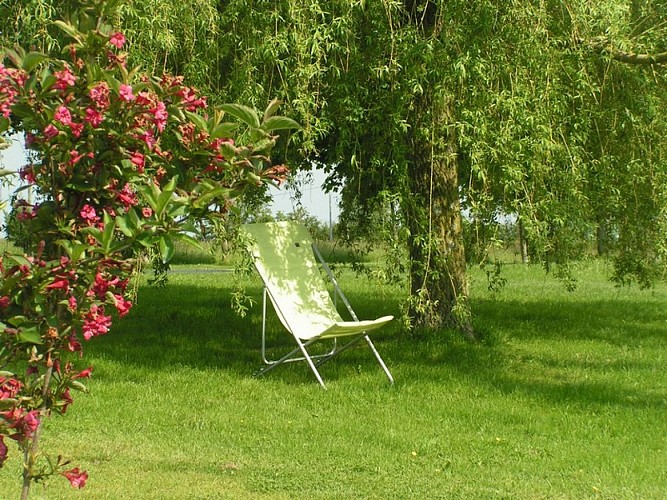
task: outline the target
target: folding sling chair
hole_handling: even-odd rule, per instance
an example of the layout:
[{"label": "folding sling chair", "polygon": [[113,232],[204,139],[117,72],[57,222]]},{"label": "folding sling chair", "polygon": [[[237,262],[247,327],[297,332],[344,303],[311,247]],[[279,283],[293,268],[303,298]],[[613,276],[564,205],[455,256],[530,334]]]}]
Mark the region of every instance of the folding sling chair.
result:
[{"label": "folding sling chair", "polygon": [[[245,237],[247,249],[264,284],[262,312],[262,359],[265,365],[256,374],[263,375],[281,364],[296,361],[306,361],[321,386],[326,388],[317,367],[364,339],[392,384],[393,377],[367,334],[391,321],[394,316],[386,316],[373,320],[360,321],[342,292],[330,269],[313,243],[307,230],[303,225],[289,221],[246,225],[242,227],[242,233]],[[297,347],[280,359],[268,360],[266,354],[266,334],[267,294],[283,326],[294,336]],[[333,339],[332,349],[324,354],[310,355],[307,349],[311,344],[324,339]],[[334,301],[330,296],[316,259],[316,254],[334,287]],[[354,321],[344,321],[335,307],[339,296]],[[338,340],[345,337],[345,344],[341,339],[340,346]]]}]

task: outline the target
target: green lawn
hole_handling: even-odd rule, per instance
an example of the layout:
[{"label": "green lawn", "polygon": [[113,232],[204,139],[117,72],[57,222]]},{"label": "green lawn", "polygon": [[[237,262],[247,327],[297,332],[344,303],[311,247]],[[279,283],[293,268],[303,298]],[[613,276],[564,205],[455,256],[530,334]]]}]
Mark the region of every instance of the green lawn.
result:
[{"label": "green lawn", "polygon": [[[165,289],[141,287],[138,306],[105,337],[90,342],[80,366],[95,365],[90,395],[79,395],[65,417],[52,417],[44,434],[44,448],[71,457],[91,474],[85,490],[72,490],[64,479],[54,479],[46,490],[35,487],[33,498],[64,499],[279,499],[378,498],[663,499],[667,490],[667,290],[665,283],[653,290],[617,289],[606,281],[604,264],[593,262],[582,267],[580,288],[571,294],[537,267],[510,265],[504,271],[509,283],[499,297],[487,293],[482,272],[473,271],[473,304],[478,330],[484,333],[484,342],[472,345],[449,331],[414,341],[402,331],[398,322],[378,336],[377,345],[397,380],[392,388],[366,349],[354,349],[321,369],[329,390],[322,390],[303,363],[280,368],[260,380],[250,376],[259,365],[260,307],[255,307],[246,319],[235,316],[229,309],[232,276],[228,273],[178,268]],[[374,286],[346,271],[340,281],[361,317],[398,313],[398,290]],[[19,498],[19,461],[15,447],[0,475],[0,498]],[[281,335],[272,340],[273,346],[289,346],[289,337]],[[259,297],[259,284],[252,280],[250,290]]]}]

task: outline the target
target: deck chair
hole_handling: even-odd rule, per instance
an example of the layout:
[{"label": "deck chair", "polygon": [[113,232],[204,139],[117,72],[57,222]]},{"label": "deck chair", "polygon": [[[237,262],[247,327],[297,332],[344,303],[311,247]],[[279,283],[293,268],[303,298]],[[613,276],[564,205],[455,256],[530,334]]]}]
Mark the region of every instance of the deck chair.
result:
[{"label": "deck chair", "polygon": [[[306,228],[297,222],[281,222],[249,224],[243,226],[241,231],[255,266],[264,284],[262,312],[262,358],[264,365],[256,374],[261,376],[285,362],[306,361],[321,386],[326,388],[317,367],[364,339],[392,384],[393,378],[368,335],[370,331],[377,329],[391,321],[394,316],[386,316],[373,320],[360,321],[342,292],[330,269],[313,243]],[[268,360],[266,354],[267,295],[270,300],[281,322],[294,338],[298,347],[279,359]],[[310,355],[307,349],[312,343],[331,338],[333,347],[325,354]],[[320,261],[334,288],[334,299],[330,296],[316,259],[315,254]],[[337,310],[336,303],[340,297],[353,321],[344,321]]]}]

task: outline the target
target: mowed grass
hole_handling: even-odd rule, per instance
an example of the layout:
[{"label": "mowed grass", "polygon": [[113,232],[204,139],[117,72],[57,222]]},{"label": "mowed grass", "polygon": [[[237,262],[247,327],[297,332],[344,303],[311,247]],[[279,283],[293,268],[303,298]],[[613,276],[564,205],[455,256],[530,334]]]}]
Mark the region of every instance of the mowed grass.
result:
[{"label": "mowed grass", "polygon": [[[601,261],[581,265],[579,290],[571,294],[536,266],[508,265],[504,271],[509,283],[498,297],[486,291],[483,273],[473,270],[473,306],[483,342],[471,343],[448,331],[412,340],[397,322],[377,335],[377,346],[397,380],[391,387],[367,349],[353,349],[321,368],[328,390],[321,390],[304,363],[281,367],[260,380],[251,376],[259,364],[261,307],[254,307],[245,319],[229,310],[232,275],[217,268],[178,268],[164,289],[140,287],[138,303],[129,316],[115,323],[113,333],[88,343],[80,366],[95,365],[89,395],[79,395],[65,417],[50,418],[42,446],[54,454],[63,453],[91,474],[85,490],[72,490],[64,479],[53,479],[45,490],[34,488],[34,499],[316,499],[343,498],[396,499],[457,498],[576,499],[662,499],[667,493],[667,285],[661,284],[651,291],[615,287],[606,280],[607,269]],[[401,291],[376,285],[343,271],[340,281],[361,317],[398,314]],[[12,457],[0,472],[0,498],[19,498],[19,458],[12,447]],[[271,345],[278,351],[291,345],[273,317]],[[256,280],[248,282],[250,292],[259,299],[261,288]]]}]

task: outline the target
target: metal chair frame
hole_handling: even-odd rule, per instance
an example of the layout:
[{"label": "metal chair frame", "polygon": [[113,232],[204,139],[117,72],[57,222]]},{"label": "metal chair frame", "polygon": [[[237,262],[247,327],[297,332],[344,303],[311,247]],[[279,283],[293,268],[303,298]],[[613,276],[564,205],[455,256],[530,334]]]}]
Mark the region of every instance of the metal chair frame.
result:
[{"label": "metal chair frame", "polygon": [[[263,290],[262,317],[262,340],[261,351],[262,361],[266,365],[256,372],[254,376],[263,376],[281,364],[305,360],[322,388],[327,389],[317,368],[364,339],[367,343],[390,382],[394,383],[393,377],[369,336],[365,333],[359,334],[340,346],[336,337],[332,339],[333,346],[331,350],[323,354],[310,355],[306,348],[312,344],[323,339],[316,337],[304,342],[295,335],[292,335],[297,343],[297,347],[279,359],[271,360],[267,359],[266,344],[267,296],[273,305],[276,312],[284,320],[283,314],[277,305],[269,289],[264,285]],[[342,300],[347,310],[354,321],[359,321],[358,317],[354,311],[339,285],[332,271],[316,246],[312,243],[312,249],[334,288],[333,300],[336,307],[338,296]]]}]

